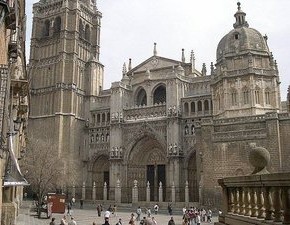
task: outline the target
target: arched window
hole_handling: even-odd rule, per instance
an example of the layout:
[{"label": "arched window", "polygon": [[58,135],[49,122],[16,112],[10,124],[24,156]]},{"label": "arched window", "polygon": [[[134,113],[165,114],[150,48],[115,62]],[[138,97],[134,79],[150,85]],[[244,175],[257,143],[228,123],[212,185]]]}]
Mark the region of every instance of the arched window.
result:
[{"label": "arched window", "polygon": [[106,117],[105,113],[102,113],[102,122],[103,122],[107,121],[105,119],[105,115]]},{"label": "arched window", "polygon": [[45,37],[49,36],[50,22],[51,21],[47,20],[44,22],[43,32],[43,36]]},{"label": "arched window", "polygon": [[265,91],[265,104],[270,105],[271,103],[270,94],[270,90],[267,88]]},{"label": "arched window", "polygon": [[84,28],[82,20],[79,20],[79,36],[80,38],[84,38]]},{"label": "arched window", "polygon": [[191,102],[191,111],[193,114],[196,110],[195,109],[195,102]]},{"label": "arched window", "polygon": [[60,17],[56,17],[54,21],[54,33],[59,33],[61,30],[61,18]]},{"label": "arched window", "polygon": [[236,106],[238,104],[237,99],[237,91],[234,89],[232,89],[231,92],[231,104],[232,106]]},{"label": "arched window", "polygon": [[100,123],[100,114],[97,114],[97,123]]},{"label": "arched window", "polygon": [[166,102],[166,90],[165,86],[161,85],[155,89],[153,96],[153,104],[167,103]]},{"label": "arched window", "polygon": [[199,100],[197,105],[198,109],[198,112],[201,112],[202,110],[202,102],[200,101]]},{"label": "arched window", "polygon": [[90,28],[88,24],[85,26],[85,39],[88,41],[90,41]]},{"label": "arched window", "polygon": [[184,111],[186,115],[189,113],[189,106],[187,102],[185,102],[184,105]]},{"label": "arched window", "polygon": [[147,105],[147,96],[146,92],[143,88],[139,90],[137,96],[136,101],[136,105],[138,106]]},{"label": "arched window", "polygon": [[110,113],[107,113],[107,121],[110,121]]},{"label": "arched window", "polygon": [[243,91],[243,104],[249,104],[249,90],[246,88],[244,88]]}]

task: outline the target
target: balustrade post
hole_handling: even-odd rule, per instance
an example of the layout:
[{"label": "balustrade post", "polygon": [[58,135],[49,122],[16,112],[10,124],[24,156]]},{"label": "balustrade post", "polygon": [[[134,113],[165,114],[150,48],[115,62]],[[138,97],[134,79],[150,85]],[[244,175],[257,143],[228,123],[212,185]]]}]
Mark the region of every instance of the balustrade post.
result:
[{"label": "balustrade post", "polygon": [[240,188],[239,193],[239,198],[240,210],[239,214],[241,215],[245,215],[245,197],[244,188]]},{"label": "balustrade post", "polygon": [[282,190],[282,199],[284,211],[283,215],[284,217],[282,225],[283,224],[287,224],[289,225],[290,223],[290,194],[289,187],[284,187]]},{"label": "balustrade post", "polygon": [[238,188],[235,188],[234,191],[234,212],[235,214],[239,214],[240,210],[239,212],[240,209],[239,206],[240,208],[239,201],[239,192]]},{"label": "balustrade post", "polygon": [[262,188],[258,188],[257,193],[257,201],[258,213],[257,217],[260,218],[265,218],[264,211],[265,213],[264,202],[263,192]]},{"label": "balustrade post", "polygon": [[250,190],[251,192],[250,188],[246,187],[248,188],[245,188],[245,216],[250,216],[251,214],[251,205],[250,194]]},{"label": "balustrade post", "polygon": [[279,187],[275,187],[273,193],[273,199],[274,215],[274,222],[282,222],[282,212],[281,208],[282,204],[281,197],[281,188]]},{"label": "balustrade post", "polygon": [[251,215],[249,216],[253,217],[257,217],[258,213],[257,200],[257,192],[255,187],[251,189],[250,198],[251,196]]},{"label": "balustrade post", "polygon": [[272,213],[273,211],[272,200],[270,187],[265,187],[264,197],[265,203],[265,220],[272,220],[273,218]]},{"label": "balustrade post", "polygon": [[232,188],[227,189],[229,190],[229,196],[228,200],[229,199],[228,203],[229,207],[229,211],[230,213],[234,213],[234,189]]}]

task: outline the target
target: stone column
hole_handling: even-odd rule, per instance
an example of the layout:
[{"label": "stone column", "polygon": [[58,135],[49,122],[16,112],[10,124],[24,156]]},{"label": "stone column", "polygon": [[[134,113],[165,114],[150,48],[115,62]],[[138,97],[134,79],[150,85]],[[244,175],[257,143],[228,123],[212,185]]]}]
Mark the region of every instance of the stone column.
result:
[{"label": "stone column", "polygon": [[107,201],[107,184],[105,181],[103,191],[103,200],[106,201]]},{"label": "stone column", "polygon": [[132,189],[132,203],[137,203],[138,201],[138,181],[136,180],[134,180],[134,183]]},{"label": "stone column", "polygon": [[149,202],[150,202],[150,184],[148,180],[147,184],[146,193],[146,201]]},{"label": "stone column", "polygon": [[93,187],[92,194],[92,198],[95,202],[96,198],[96,186],[95,182],[93,182]]},{"label": "stone column", "polygon": [[175,201],[175,186],[174,182],[172,182],[171,193],[171,197],[173,204]]},{"label": "stone column", "polygon": [[115,192],[115,202],[117,203],[121,203],[121,191],[120,180],[118,179],[116,183]]},{"label": "stone column", "polygon": [[86,195],[85,197],[86,191],[85,181],[84,183],[83,181],[82,192],[82,199],[85,200],[85,199]]},{"label": "stone column", "polygon": [[188,181],[186,181],[185,186],[185,203],[189,203],[189,194]]},{"label": "stone column", "polygon": [[159,202],[163,202],[163,187],[161,186],[163,186],[161,181],[159,184]]}]

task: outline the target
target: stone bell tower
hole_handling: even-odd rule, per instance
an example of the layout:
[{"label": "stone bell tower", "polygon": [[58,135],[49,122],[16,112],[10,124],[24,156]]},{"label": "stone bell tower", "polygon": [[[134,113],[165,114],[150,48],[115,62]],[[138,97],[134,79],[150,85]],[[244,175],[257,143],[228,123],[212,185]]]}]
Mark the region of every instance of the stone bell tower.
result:
[{"label": "stone bell tower", "polygon": [[103,65],[99,62],[100,34],[100,26],[102,14],[98,11],[94,0],[41,0],[33,5],[33,26],[31,40],[31,47],[29,67],[29,72],[31,80],[31,85],[30,89],[31,95],[30,128],[29,133],[34,138],[41,138],[50,140],[55,146],[55,152],[51,154],[57,154],[65,159],[64,162],[65,172],[72,177],[74,184],[82,183],[81,176],[83,152],[87,144],[84,138],[84,132],[89,113],[89,107],[90,98],[98,95],[103,86]]}]

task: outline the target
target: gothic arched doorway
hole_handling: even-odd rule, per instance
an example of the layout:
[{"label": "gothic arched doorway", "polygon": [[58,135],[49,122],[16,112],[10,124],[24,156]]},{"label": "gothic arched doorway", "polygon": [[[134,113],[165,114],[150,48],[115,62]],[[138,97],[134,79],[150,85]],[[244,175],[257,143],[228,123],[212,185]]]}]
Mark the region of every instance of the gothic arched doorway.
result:
[{"label": "gothic arched doorway", "polygon": [[99,199],[104,199],[103,193],[104,183],[106,182],[108,188],[109,186],[109,164],[108,162],[109,160],[107,156],[102,155],[96,159],[93,165],[92,170],[92,182],[95,182],[96,186],[96,199],[101,200]]},{"label": "gothic arched doorway", "polygon": [[[132,149],[129,156],[128,161],[128,172],[127,179],[129,190],[132,188],[134,180],[138,180],[139,200],[142,201],[146,201],[146,192],[147,184],[149,181],[150,187],[150,201],[159,201],[159,186],[160,182],[162,183],[163,193],[162,199],[165,200],[166,198],[165,194],[166,186],[166,153],[161,144],[157,140],[149,136],[145,136],[135,144]],[[131,199],[131,196],[128,198]],[[130,195],[130,193],[127,194]]]},{"label": "gothic arched doorway", "polygon": [[192,202],[196,202],[200,199],[198,199],[199,188],[197,180],[197,168],[196,155],[196,151],[194,151],[191,156],[188,162],[188,176],[189,194],[189,201]]}]

